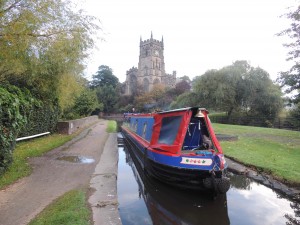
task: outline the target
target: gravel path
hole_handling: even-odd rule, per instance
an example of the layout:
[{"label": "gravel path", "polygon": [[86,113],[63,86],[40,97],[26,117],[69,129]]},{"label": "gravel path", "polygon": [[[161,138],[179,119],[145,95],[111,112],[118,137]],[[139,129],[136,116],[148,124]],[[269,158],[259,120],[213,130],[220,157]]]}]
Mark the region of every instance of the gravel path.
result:
[{"label": "gravel path", "polygon": [[[96,166],[99,161],[104,148],[104,145],[108,137],[106,130],[106,121],[101,120],[84,131],[76,138],[62,146],[49,152],[41,157],[31,158],[30,163],[33,167],[33,173],[28,177],[22,179],[5,189],[0,191],[0,225],[19,225],[26,224],[39,213],[49,204],[58,197],[73,189],[84,188],[88,187]],[[94,159],[95,161],[91,163],[76,163],[56,159],[63,156],[80,156]]]}]

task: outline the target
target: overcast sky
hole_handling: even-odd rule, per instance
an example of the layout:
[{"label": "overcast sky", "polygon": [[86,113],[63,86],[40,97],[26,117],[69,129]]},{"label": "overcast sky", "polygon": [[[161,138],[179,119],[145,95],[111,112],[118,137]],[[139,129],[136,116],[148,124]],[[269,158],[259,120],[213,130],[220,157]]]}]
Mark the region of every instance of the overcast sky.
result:
[{"label": "overcast sky", "polygon": [[197,75],[201,75],[210,69],[219,69],[237,60],[247,60],[254,67],[258,66],[267,71],[272,79],[276,79],[278,72],[289,69],[291,64],[286,62],[287,50],[282,45],[288,39],[276,36],[277,33],[289,27],[290,21],[279,17],[288,11],[287,7],[298,5],[299,1],[293,0],[85,0],[84,8],[88,13],[98,17],[101,21],[103,31],[99,34],[106,40],[97,42],[98,50],[94,50],[88,62],[86,74],[90,79],[100,65],[108,65],[121,82],[125,81],[127,70],[134,66],[138,67],[140,36],[142,40],[149,39],[152,31],[154,39],[161,40],[163,35],[165,47],[164,54],[166,72],[171,74],[173,70],[177,71],[177,77],[188,75],[191,79]]}]

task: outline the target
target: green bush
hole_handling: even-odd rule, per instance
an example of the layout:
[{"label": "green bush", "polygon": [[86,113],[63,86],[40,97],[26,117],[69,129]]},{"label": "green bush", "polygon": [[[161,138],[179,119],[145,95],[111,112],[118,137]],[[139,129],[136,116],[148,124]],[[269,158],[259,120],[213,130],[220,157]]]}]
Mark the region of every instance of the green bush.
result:
[{"label": "green bush", "polygon": [[30,94],[28,90],[22,90],[14,86],[8,85],[4,87],[0,87],[0,176],[12,161],[12,152],[15,146],[15,140],[21,128],[26,124],[28,115],[30,114],[31,108],[32,103],[35,101]]},{"label": "green bush", "polygon": [[103,104],[98,102],[97,95],[96,97],[96,92],[92,90],[87,89],[82,92],[80,96],[78,96],[75,100],[74,106],[70,109],[66,111],[64,115],[62,115],[61,119],[69,120],[76,119],[84,117],[89,116],[94,112],[98,111],[98,112],[103,110]]},{"label": "green bush", "polygon": [[59,109],[58,102],[52,103],[47,103],[41,103],[38,105],[33,105],[32,111],[28,116],[26,126],[24,126],[21,130],[18,135],[18,137],[21,137],[33,135],[45,132],[54,132],[56,128],[57,123],[59,116]]},{"label": "green bush", "polygon": [[12,162],[12,153],[15,147],[15,141],[17,137],[20,137],[32,135],[48,131],[52,132],[55,130],[58,119],[59,109],[57,101],[54,103],[49,102],[45,103],[42,102],[33,97],[27,89],[21,89],[15,86],[7,84],[2,85],[0,88],[0,176]]}]

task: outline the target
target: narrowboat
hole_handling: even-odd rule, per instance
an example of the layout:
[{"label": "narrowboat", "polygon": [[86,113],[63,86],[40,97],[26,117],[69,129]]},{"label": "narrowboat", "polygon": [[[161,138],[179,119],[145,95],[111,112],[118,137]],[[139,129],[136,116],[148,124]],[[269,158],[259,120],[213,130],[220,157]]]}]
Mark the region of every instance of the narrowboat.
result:
[{"label": "narrowboat", "polygon": [[226,175],[227,164],[224,157],[221,147],[214,132],[208,116],[208,111],[204,108],[192,107],[152,113],[130,113],[124,114],[124,121],[122,127],[122,131],[125,143],[133,152],[144,171],[151,176],[161,181],[180,188],[207,191],[217,194],[227,192],[230,186],[230,182]]},{"label": "narrowboat", "polygon": [[143,198],[144,201],[153,224],[185,225],[190,224],[213,225],[211,224],[225,225],[229,225],[230,221],[228,216],[227,197],[226,195],[221,195],[213,201],[211,201],[211,196],[204,193],[195,194],[195,191],[184,191],[175,188],[171,188],[163,183],[157,181],[153,178],[146,175],[140,165],[137,161],[135,156],[130,149],[128,149],[125,144],[124,149],[126,163],[132,168],[133,174],[138,185],[139,198]]}]

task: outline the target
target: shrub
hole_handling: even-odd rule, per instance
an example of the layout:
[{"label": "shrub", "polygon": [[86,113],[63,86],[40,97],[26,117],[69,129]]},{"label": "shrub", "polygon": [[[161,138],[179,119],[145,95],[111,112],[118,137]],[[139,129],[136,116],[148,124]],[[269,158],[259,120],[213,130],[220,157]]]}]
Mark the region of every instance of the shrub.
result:
[{"label": "shrub", "polygon": [[15,86],[7,84],[5,84],[0,87],[0,176],[12,162],[12,153],[15,147],[15,141],[17,137],[32,135],[48,131],[52,132],[55,130],[58,119],[59,111],[59,107],[57,101],[53,103],[49,102],[44,103],[33,97],[27,89],[21,89]]},{"label": "shrub", "polygon": [[45,132],[54,132],[56,129],[57,122],[59,117],[59,108],[57,100],[55,103],[47,103],[49,102],[44,103],[36,104],[32,106],[32,112],[28,115],[27,122],[25,126],[23,126],[18,135],[18,137],[21,137],[33,135]]},{"label": "shrub", "polygon": [[30,94],[29,90],[22,90],[14,86],[8,85],[4,87],[0,87],[0,176],[12,161],[12,152],[15,146],[15,140],[21,128],[26,124],[28,115],[30,114],[32,104],[36,101]]}]

